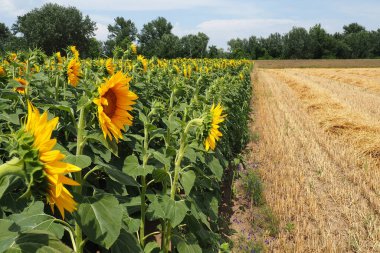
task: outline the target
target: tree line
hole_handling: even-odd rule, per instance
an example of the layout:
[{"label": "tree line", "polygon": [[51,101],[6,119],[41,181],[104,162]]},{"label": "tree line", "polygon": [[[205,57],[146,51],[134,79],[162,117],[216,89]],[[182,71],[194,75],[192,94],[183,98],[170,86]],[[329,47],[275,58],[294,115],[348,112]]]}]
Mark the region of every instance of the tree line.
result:
[{"label": "tree line", "polygon": [[108,39],[103,42],[94,38],[97,24],[74,7],[66,7],[56,4],[48,3],[39,8],[34,9],[22,16],[18,16],[16,23],[10,28],[0,22],[0,54],[9,51],[24,50],[30,48],[39,48],[49,55],[65,48],[69,45],[76,45],[80,51],[82,57],[89,57],[112,56],[115,52],[127,50],[131,43],[138,43],[139,53],[147,57],[172,58],[182,57],[191,58],[235,58],[258,59],[317,59],[340,58],[346,59],[351,58],[380,58],[380,28],[376,31],[368,31],[362,26],[356,23],[352,23],[343,27],[343,33],[330,34],[318,24],[307,30],[301,27],[293,27],[287,34],[272,33],[267,38],[252,36],[247,39],[236,38],[228,41],[228,50],[226,51],[214,45],[208,45],[209,37],[203,33],[191,34],[180,37],[172,33],[173,25],[162,16],[143,25],[143,28],[139,32],[132,20],[121,17],[116,17],[113,24],[108,24]]}]

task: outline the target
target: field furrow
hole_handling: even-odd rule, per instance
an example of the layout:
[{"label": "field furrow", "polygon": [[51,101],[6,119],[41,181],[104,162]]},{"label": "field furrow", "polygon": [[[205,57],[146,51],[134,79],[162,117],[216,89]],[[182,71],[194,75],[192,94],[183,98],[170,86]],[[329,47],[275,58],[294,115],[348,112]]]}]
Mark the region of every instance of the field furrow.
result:
[{"label": "field furrow", "polygon": [[378,163],[375,153],[379,149],[368,140],[379,140],[380,128],[374,122],[363,117],[333,95],[331,90],[310,79],[306,79],[286,70],[259,70],[256,88],[257,106],[257,115],[255,129],[260,135],[259,159],[262,163],[262,171],[266,192],[266,199],[280,219],[282,228],[279,237],[272,246],[272,251],[285,252],[334,252],[361,251],[368,252],[380,250],[377,242],[380,238],[379,223],[380,202],[377,197],[376,182],[379,182]]}]

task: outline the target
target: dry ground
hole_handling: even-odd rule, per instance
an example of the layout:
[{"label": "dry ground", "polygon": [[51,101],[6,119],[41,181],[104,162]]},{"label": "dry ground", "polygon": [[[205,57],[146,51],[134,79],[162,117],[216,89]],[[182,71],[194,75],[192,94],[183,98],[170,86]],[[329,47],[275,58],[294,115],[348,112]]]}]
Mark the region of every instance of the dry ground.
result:
[{"label": "dry ground", "polygon": [[255,117],[252,131],[259,136],[258,147],[252,146],[251,160],[260,162],[259,168],[265,187],[264,194],[267,202],[280,221],[280,232],[276,240],[272,241],[268,246],[269,252],[380,252],[380,84],[380,69],[361,68],[357,69],[268,69],[256,68],[254,88],[255,96]]}]

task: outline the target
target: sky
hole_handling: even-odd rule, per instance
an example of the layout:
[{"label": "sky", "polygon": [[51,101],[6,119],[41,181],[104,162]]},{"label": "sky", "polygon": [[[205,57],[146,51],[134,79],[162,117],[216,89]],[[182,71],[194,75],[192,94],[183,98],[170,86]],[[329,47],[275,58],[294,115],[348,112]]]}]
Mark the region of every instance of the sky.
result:
[{"label": "sky", "polygon": [[107,39],[108,32],[107,26],[114,23],[114,18],[120,16],[133,21],[139,30],[148,22],[160,16],[165,17],[173,26],[172,32],[179,36],[201,32],[205,33],[210,37],[209,45],[215,45],[221,48],[227,49],[227,41],[233,38],[247,38],[253,35],[265,37],[274,32],[285,33],[295,26],[308,29],[312,26],[319,23],[330,33],[341,32],[343,25],[356,22],[364,26],[369,30],[377,30],[380,26],[380,0],[311,0],[197,0],[100,0],[0,0],[0,22],[4,23],[9,27],[16,22],[18,16],[22,15],[35,8],[40,8],[44,4],[50,2],[66,6],[74,6],[97,23],[96,38],[103,41]]}]

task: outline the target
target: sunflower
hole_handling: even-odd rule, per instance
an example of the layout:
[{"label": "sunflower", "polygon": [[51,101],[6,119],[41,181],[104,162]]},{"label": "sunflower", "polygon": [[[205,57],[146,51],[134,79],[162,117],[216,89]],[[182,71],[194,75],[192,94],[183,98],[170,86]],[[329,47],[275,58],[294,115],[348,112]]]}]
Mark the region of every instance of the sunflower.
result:
[{"label": "sunflower", "polygon": [[70,46],[70,49],[76,59],[80,58],[79,57],[79,53],[76,48],[76,46]]},{"label": "sunflower", "polygon": [[110,58],[106,60],[106,65],[105,63],[107,71],[109,75],[113,75],[114,73],[114,66],[111,58]]},{"label": "sunflower", "polygon": [[216,145],[216,141],[218,141],[222,135],[218,128],[220,123],[223,122],[226,115],[222,115],[223,109],[220,103],[216,106],[213,104],[210,111],[211,119],[211,127],[209,128],[208,135],[204,143],[206,151],[207,151],[211,148],[213,150],[215,149]]},{"label": "sunflower", "polygon": [[140,61],[143,67],[143,71],[145,72],[147,71],[148,63],[147,59],[143,56],[142,55],[138,55],[137,58],[138,61]]},{"label": "sunflower", "polygon": [[136,55],[137,53],[137,45],[133,43],[130,45],[130,47],[132,51],[132,53]]},{"label": "sunflower", "polygon": [[64,185],[78,186],[79,184],[75,181],[65,176],[65,174],[72,172],[77,172],[81,170],[79,167],[61,161],[66,157],[58,150],[52,150],[56,143],[56,139],[51,139],[52,131],[55,129],[58,122],[58,117],[48,120],[48,116],[46,110],[41,116],[39,111],[28,101],[28,115],[26,124],[24,128],[26,132],[30,134],[34,137],[33,146],[34,149],[38,150],[39,162],[43,164],[43,169],[48,182],[47,199],[53,213],[55,204],[64,220],[65,210],[71,213],[76,210],[76,204],[71,193],[67,189]]},{"label": "sunflower", "polygon": [[3,66],[0,66],[0,77],[7,75],[6,74],[6,72]]},{"label": "sunflower", "polygon": [[133,116],[129,112],[133,109],[132,105],[136,103],[135,101],[138,97],[136,94],[129,90],[129,83],[131,79],[119,71],[108,79],[98,88],[99,98],[94,99],[93,102],[98,106],[98,115],[99,123],[105,138],[107,135],[111,141],[113,136],[117,142],[119,138],[122,139],[121,129],[122,131],[126,125],[131,126],[132,124]]},{"label": "sunflower", "polygon": [[81,66],[80,62],[77,58],[73,58],[69,63],[67,70],[68,79],[68,83],[76,87],[79,81],[80,72],[80,68]]},{"label": "sunflower", "polygon": [[[20,78],[16,78],[13,80],[15,80],[20,84],[24,86],[27,86],[29,84],[27,80]],[[21,94],[25,94],[25,87],[18,87],[13,89],[15,90],[15,91]]]},{"label": "sunflower", "polygon": [[62,57],[60,52],[57,52],[55,55],[57,59],[57,62],[60,64],[64,63],[63,62]]}]

